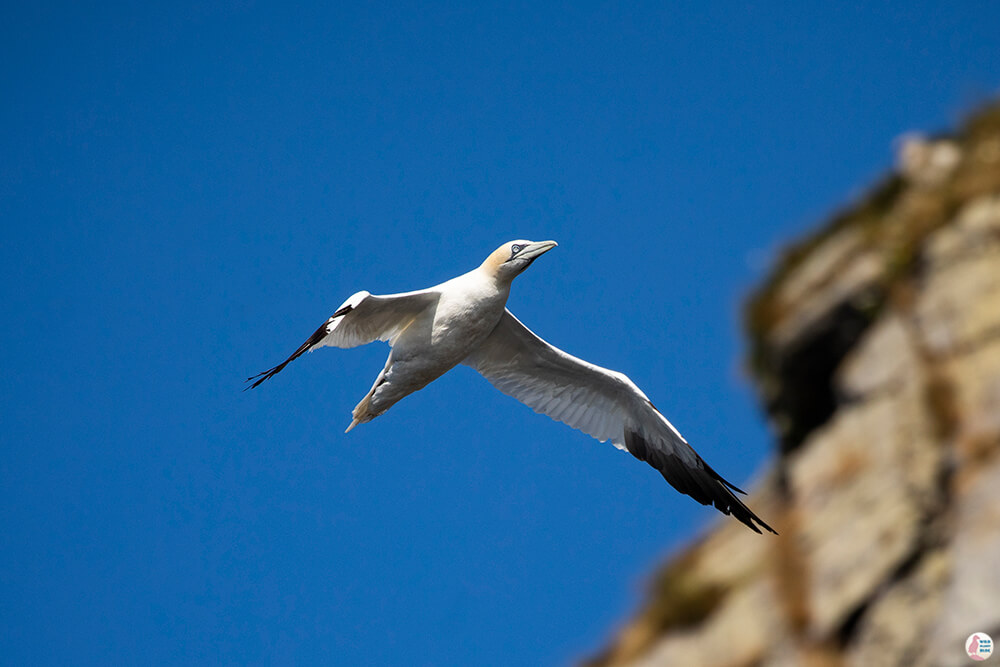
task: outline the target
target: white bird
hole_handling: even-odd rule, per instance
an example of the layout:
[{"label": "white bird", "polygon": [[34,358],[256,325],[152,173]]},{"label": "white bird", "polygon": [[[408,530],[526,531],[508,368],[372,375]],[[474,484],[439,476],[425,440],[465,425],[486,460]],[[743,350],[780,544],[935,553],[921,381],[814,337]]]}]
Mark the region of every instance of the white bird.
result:
[{"label": "white bird", "polygon": [[351,348],[382,339],[392,347],[386,362],[369,392],[354,409],[347,431],[382,414],[402,398],[422,388],[458,364],[470,365],[500,390],[539,412],[628,452],[657,469],[675,489],[738,519],[760,534],[758,526],[775,533],[733,493],[744,493],[709,466],[626,375],[583,361],[547,343],[523,325],[505,306],[513,280],[540,256],[557,245],[554,241],[535,242],[519,240],[501,245],[478,268],[436,286],[418,291],[380,296],[364,291],[354,294],[284,362],[247,380],[255,388],[305,352],[323,346]]}]

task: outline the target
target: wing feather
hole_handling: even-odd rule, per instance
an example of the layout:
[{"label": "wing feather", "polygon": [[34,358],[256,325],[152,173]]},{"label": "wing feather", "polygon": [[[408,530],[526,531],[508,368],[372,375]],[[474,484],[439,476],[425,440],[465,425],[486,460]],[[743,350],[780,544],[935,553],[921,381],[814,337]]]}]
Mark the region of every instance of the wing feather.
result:
[{"label": "wing feather", "polygon": [[601,442],[608,441],[657,469],[673,487],[704,505],[711,504],[725,514],[732,515],[758,533],[758,525],[771,532],[776,532],[750,510],[734,493],[741,491],[723,478],[701,458],[673,426],[652,404],[643,392],[625,375],[590,363],[568,354],[546,342],[528,329],[508,310],[486,341],[463,362],[480,373],[498,389],[539,412],[590,435]]},{"label": "wing feather", "polygon": [[422,291],[385,295],[373,295],[364,290],[353,295],[282,363],[247,379],[251,383],[246,389],[253,389],[279,372],[292,361],[306,352],[319,347],[329,346],[343,348],[351,348],[379,340],[386,341],[393,345],[401,332],[422,312],[436,304],[439,297],[437,292],[422,289]]}]

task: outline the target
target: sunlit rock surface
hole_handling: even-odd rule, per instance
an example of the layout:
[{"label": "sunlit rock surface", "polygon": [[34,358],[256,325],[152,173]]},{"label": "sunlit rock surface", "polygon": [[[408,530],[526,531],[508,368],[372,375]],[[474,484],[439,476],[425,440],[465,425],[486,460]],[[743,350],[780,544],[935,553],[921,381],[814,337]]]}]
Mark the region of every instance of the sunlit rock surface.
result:
[{"label": "sunlit rock surface", "polygon": [[1000,641],[1000,105],[977,112],[950,137],[909,137],[899,143],[897,169],[816,233],[792,245],[748,303],[746,321],[750,341],[749,370],[775,431],[777,458],[750,496],[751,505],[780,531],[780,537],[758,536],[732,521],[723,521],[653,575],[645,605],[588,665],[644,667],[702,665],[970,665],[962,647],[967,636],[982,631]]}]

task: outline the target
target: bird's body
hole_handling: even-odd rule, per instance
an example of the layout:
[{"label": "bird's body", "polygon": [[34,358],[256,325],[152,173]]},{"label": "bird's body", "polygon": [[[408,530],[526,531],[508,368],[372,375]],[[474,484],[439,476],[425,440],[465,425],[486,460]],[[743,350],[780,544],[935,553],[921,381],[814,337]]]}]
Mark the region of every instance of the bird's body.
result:
[{"label": "bird's body", "polygon": [[383,413],[405,396],[422,388],[458,364],[490,334],[503,315],[510,285],[499,285],[486,273],[478,269],[421,292],[432,297],[431,302],[391,343],[392,348],[386,364],[369,393],[355,409],[354,418],[348,430]]},{"label": "bird's body", "polygon": [[542,254],[556,246],[555,242],[514,241],[498,248],[478,268],[436,286],[414,292],[376,296],[364,291],[354,294],[323,325],[284,362],[250,379],[253,389],[303,353],[322,346],[353,347],[380,339],[392,346],[385,365],[368,393],[355,408],[349,430],[382,414],[402,398],[424,387],[461,362],[474,368],[502,392],[511,395],[535,410],[627,451],[656,468],[676,488],[704,504],[713,503],[722,513],[731,514],[759,533],[756,524],[775,532],[732,494],[741,491],[727,482],[705,463],[628,376],[582,361],[546,343],[521,324],[505,307],[513,279]]}]

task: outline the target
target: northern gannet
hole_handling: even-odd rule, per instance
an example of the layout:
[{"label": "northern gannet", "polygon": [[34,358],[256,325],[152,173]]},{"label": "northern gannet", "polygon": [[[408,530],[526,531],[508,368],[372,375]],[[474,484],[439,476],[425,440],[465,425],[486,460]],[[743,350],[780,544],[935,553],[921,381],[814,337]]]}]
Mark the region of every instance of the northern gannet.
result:
[{"label": "northern gannet", "polygon": [[425,290],[379,296],[363,290],[353,295],[290,356],[273,368],[247,379],[252,390],[305,352],[324,346],[351,348],[379,340],[388,342],[391,349],[385,365],[368,393],[355,408],[347,431],[380,415],[405,396],[419,390],[461,362],[473,368],[500,390],[535,410],[627,452],[656,469],[675,489],[738,519],[760,534],[758,526],[775,533],[733,493],[746,493],[724,479],[702,459],[627,375],[583,361],[549,344],[524,326],[506,307],[512,281],[543,254],[557,246],[555,241],[534,242],[519,239],[498,247],[477,269]]}]

